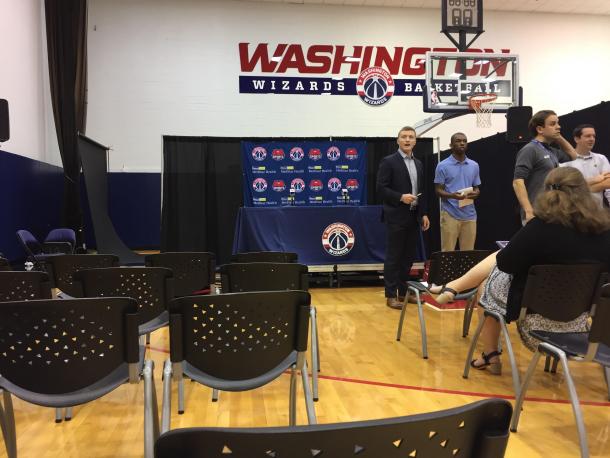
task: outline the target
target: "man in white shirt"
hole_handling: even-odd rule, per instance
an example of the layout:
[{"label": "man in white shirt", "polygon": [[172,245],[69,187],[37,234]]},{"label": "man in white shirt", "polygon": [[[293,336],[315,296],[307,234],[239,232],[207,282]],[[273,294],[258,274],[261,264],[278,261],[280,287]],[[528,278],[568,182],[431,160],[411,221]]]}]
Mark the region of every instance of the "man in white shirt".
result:
[{"label": "man in white shirt", "polygon": [[588,183],[594,198],[603,207],[604,193],[607,199],[610,197],[610,163],[606,157],[602,154],[595,153],[591,151],[595,144],[596,139],[596,135],[594,126],[590,124],[583,124],[576,127],[573,132],[577,156],[575,160],[560,164],[560,166],[567,166],[577,168],[583,175]]}]

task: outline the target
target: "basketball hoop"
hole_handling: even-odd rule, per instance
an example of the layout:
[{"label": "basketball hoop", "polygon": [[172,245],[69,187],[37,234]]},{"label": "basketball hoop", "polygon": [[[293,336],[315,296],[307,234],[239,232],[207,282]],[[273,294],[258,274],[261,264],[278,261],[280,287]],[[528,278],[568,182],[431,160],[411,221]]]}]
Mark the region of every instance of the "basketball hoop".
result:
[{"label": "basketball hoop", "polygon": [[477,127],[483,128],[491,126],[491,117],[494,107],[494,102],[497,98],[497,95],[492,93],[484,93],[482,94],[477,94],[469,97],[468,100],[469,107],[475,112],[477,118],[476,123]]}]

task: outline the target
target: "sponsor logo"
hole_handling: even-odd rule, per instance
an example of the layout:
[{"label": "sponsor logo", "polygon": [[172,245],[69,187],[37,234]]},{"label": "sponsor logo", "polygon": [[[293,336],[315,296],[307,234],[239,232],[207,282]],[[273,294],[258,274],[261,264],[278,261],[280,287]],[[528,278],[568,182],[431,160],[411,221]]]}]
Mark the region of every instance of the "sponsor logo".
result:
[{"label": "sponsor logo", "polygon": [[339,148],[335,146],[332,146],[328,148],[327,152],[327,156],[329,160],[333,161],[337,161],[340,157],[341,153]]},{"label": "sponsor logo", "polygon": [[290,184],[291,189],[293,189],[298,193],[302,192],[305,188],[305,183],[302,179],[298,178],[296,178],[291,181],[291,186]]},{"label": "sponsor logo", "polygon": [[358,152],[356,148],[347,148],[344,154],[346,159],[351,160],[356,160],[358,157]]},{"label": "sponsor logo", "polygon": [[320,160],[322,156],[320,149],[316,148],[311,148],[309,151],[308,155],[310,160],[315,161]]},{"label": "sponsor logo", "polygon": [[343,256],[350,252],[355,243],[355,238],[353,230],[347,225],[336,221],[325,228],[322,234],[322,246],[326,252],[333,256]]},{"label": "sponsor logo", "polygon": [[263,147],[258,146],[260,147],[257,147],[253,148],[251,153],[254,160],[258,161],[262,161],[266,159],[267,153],[266,149]]},{"label": "sponsor logo", "polygon": [[273,149],[272,152],[272,159],[276,161],[280,161],[284,159],[285,158],[285,154],[283,150],[284,149]]},{"label": "sponsor logo", "polygon": [[302,148],[298,147],[293,147],[290,151],[290,158],[294,161],[301,161],[304,157],[304,152]]},{"label": "sponsor logo", "polygon": [[372,106],[379,106],[383,105],[389,101],[394,93],[394,82],[389,72],[381,67],[371,67],[361,72],[356,82],[357,93],[364,102]]},{"label": "sponsor logo", "polygon": [[323,189],[323,183],[321,180],[317,179],[312,179],[309,184],[309,186],[310,190],[315,191],[319,191]]},{"label": "sponsor logo", "polygon": [[272,184],[272,187],[273,191],[280,192],[285,190],[286,186],[285,187],[285,182],[282,180],[274,180]]},{"label": "sponsor logo", "polygon": [[359,187],[359,183],[357,179],[351,178],[347,180],[346,181],[345,185],[348,190],[351,191],[357,190]]},{"label": "sponsor logo", "polygon": [[340,191],[342,184],[340,179],[333,177],[334,178],[330,178],[327,184],[328,188],[331,192],[336,192]]},{"label": "sponsor logo", "polygon": [[258,178],[253,181],[252,186],[252,187],[255,192],[262,192],[266,191],[267,187],[267,181],[262,178]]}]

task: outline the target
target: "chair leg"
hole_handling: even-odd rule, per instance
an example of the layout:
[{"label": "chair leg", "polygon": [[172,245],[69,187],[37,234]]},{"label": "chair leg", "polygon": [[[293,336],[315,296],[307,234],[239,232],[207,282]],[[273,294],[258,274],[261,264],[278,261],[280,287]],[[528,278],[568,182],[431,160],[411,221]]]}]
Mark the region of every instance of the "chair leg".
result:
[{"label": "chair leg", "polygon": [[61,408],[56,408],[55,411],[55,423],[61,423],[63,420],[63,412]]},{"label": "chair leg", "polygon": [[17,458],[16,428],[11,393],[5,390],[3,392],[3,407],[4,409],[3,416],[5,420],[5,426],[6,432],[5,441],[8,458]]},{"label": "chair leg", "polygon": [[476,294],[469,299],[469,300],[464,311],[462,337],[468,336],[472,318],[473,312],[475,307],[474,305]]},{"label": "chair leg", "polygon": [[219,396],[219,390],[214,388],[213,387],[212,396],[212,402],[218,402]]},{"label": "chair leg", "polygon": [[545,359],[544,372],[549,372],[550,368],[551,357],[550,355],[546,355]]},{"label": "chair leg", "polygon": [[553,364],[551,368],[551,373],[554,374],[557,372],[558,362],[559,364],[559,360],[558,358],[554,358],[553,360]]},{"label": "chair leg", "polygon": [[296,426],[296,369],[294,365],[291,368],[290,388],[289,399],[289,426]]},{"label": "chair leg", "polygon": [[520,388],[520,378],[512,345],[508,331],[506,323],[501,315],[496,315],[496,318],[499,318],[500,325],[505,338],[506,348],[511,366],[511,370],[512,374],[513,384],[515,392],[515,396],[518,396]]},{"label": "chair leg", "polygon": [[65,408],[65,412],[64,417],[65,421],[71,421],[71,420],[73,416],[73,408],[72,406]]},{"label": "chair leg", "polygon": [[[427,342],[427,335],[423,310],[423,306],[421,302],[420,292],[416,290],[415,292],[417,301],[418,312],[420,324],[420,328],[422,345],[422,353],[423,359],[428,359]],[[405,303],[407,300],[405,297]]]},{"label": "chair leg", "polygon": [[589,454],[586,430],[584,423],[577,393],[569,369],[567,357],[563,351],[559,351],[558,355],[561,362],[564,373],[564,377],[567,384],[578,432],[580,445],[581,457],[589,457]]},{"label": "chair leg", "polygon": [[313,400],[318,402],[318,375],[319,369],[318,365],[319,361],[318,336],[317,329],[317,322],[316,311],[315,307],[311,307],[310,311],[311,329],[311,343],[312,345],[311,350],[312,372],[312,380]]},{"label": "chair leg", "polygon": [[151,360],[146,360],[142,374],[144,381],[144,458],[154,458],[154,446],[155,442],[159,436],[159,427],[158,408],[154,378],[154,362]]},{"label": "chair leg", "polygon": [[184,379],[182,378],[178,383],[178,414],[182,415],[183,414],[185,410],[184,389]]},{"label": "chair leg", "polygon": [[608,399],[610,402],[610,367],[605,366],[603,367],[604,375],[608,390]]},{"label": "chair leg", "polygon": [[402,332],[403,324],[407,307],[407,300],[405,297],[405,300],[402,306],[401,312],[399,320],[396,338],[397,341],[400,341]]},{"label": "chair leg", "polygon": [[314,403],[310,389],[308,378],[308,369],[306,361],[304,361],[303,369],[302,367],[301,372],[303,386],[305,397],[306,408],[308,420],[308,425],[317,424]]},{"label": "chair leg", "polygon": [[151,337],[150,333],[147,333],[146,336],[146,345],[150,345],[150,335]]},{"label": "chair leg", "polygon": [[470,364],[473,358],[474,352],[475,351],[477,342],[482,330],[484,322],[485,321],[483,316],[481,316],[475,332],[472,338],[470,346],[467,355],[464,367],[463,378],[468,378],[470,368]]},{"label": "chair leg", "polygon": [[171,360],[167,359],[164,364],[163,373],[163,389],[161,421],[161,434],[167,432],[171,426],[171,404],[172,372]]},{"label": "chair leg", "polygon": [[511,422],[510,429],[513,432],[517,432],[517,429],[522,407],[529,384],[532,378],[536,368],[539,360],[542,354],[537,348],[529,365],[522,385],[516,398],[516,401]]}]

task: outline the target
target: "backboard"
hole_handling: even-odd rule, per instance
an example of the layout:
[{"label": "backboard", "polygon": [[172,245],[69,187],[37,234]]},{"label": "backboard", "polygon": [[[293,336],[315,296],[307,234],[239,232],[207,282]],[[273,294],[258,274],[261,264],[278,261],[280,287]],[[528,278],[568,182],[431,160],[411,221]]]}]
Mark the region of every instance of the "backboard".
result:
[{"label": "backboard", "polygon": [[471,96],[487,96],[494,99],[487,102],[493,106],[493,112],[506,112],[510,106],[519,106],[518,58],[516,54],[468,52],[461,53],[457,52],[450,53],[429,51],[426,55],[426,85],[423,96],[424,111],[435,113],[462,113],[473,112],[469,102]]}]

